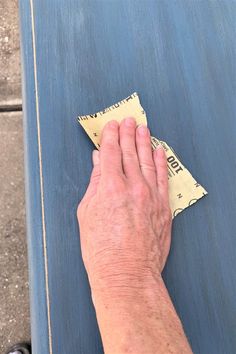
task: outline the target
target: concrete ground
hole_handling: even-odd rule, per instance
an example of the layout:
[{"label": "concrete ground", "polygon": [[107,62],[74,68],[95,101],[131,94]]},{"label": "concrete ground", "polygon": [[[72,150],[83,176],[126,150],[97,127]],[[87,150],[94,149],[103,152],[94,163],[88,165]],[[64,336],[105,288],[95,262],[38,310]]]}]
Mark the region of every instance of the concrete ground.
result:
[{"label": "concrete ground", "polygon": [[21,104],[21,82],[20,67],[19,34],[18,15],[17,0],[0,0],[0,106],[6,105]]},{"label": "concrete ground", "polygon": [[28,292],[27,250],[26,244],[24,188],[23,153],[22,112],[15,110],[20,110],[21,102],[20,63],[18,17],[17,0],[0,0],[0,120],[0,353],[4,353],[9,346],[19,341],[30,339],[29,299]]}]

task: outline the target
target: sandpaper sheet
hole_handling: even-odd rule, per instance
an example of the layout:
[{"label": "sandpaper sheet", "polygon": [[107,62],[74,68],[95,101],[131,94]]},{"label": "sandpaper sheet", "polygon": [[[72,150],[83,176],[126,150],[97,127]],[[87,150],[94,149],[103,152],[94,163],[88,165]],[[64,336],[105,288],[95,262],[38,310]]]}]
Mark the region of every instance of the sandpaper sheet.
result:
[{"label": "sandpaper sheet", "polygon": [[[193,177],[180,160],[173,149],[167,143],[152,136],[151,138],[152,148],[155,149],[160,144],[162,145],[166,153],[168,165],[169,196],[170,206],[173,218],[182,211],[193,204],[208,193]],[[126,117],[134,117],[136,121],[137,125],[143,124],[147,125],[147,119],[146,114],[141,104],[137,93],[135,91],[133,94],[115,104],[96,113],[80,116],[78,116],[78,121],[84,129],[97,148],[99,149],[102,129],[107,122],[111,120],[116,120],[120,122]]]}]

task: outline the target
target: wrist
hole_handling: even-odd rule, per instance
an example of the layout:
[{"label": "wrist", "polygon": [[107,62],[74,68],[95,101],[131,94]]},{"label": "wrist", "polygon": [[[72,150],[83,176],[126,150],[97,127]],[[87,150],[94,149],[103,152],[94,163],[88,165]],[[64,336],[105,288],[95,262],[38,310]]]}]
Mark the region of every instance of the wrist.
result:
[{"label": "wrist", "polygon": [[142,265],[132,262],[125,262],[125,267],[121,267],[120,264],[109,266],[98,267],[98,263],[95,267],[89,269],[88,274],[92,293],[94,298],[104,299],[104,301],[115,301],[119,302],[125,300],[126,302],[128,298],[144,297],[153,295],[153,290],[158,291],[158,288],[164,284],[159,269],[151,264],[147,265],[147,264]]},{"label": "wrist", "polygon": [[160,275],[154,279],[146,281],[138,282],[112,283],[105,287],[91,287],[92,297],[95,306],[98,311],[100,307],[104,308],[108,308],[110,312],[114,308],[123,308],[123,309],[132,307],[137,305],[139,308],[140,304],[145,305],[150,307],[155,305],[159,298],[164,296],[164,293],[166,296],[167,291],[161,275]]}]

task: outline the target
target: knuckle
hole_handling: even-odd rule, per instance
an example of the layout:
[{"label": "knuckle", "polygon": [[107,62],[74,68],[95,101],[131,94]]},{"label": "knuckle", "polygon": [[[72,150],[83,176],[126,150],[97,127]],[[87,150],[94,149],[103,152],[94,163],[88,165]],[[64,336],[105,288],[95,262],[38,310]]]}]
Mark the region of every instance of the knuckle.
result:
[{"label": "knuckle", "polygon": [[124,184],[121,178],[117,176],[113,177],[115,178],[110,178],[105,184],[105,188],[109,195],[110,194],[119,194],[124,192]]},{"label": "knuckle", "polygon": [[156,172],[156,169],[153,162],[151,161],[144,161],[140,162],[140,168],[143,170],[148,170],[152,172]]},{"label": "knuckle", "polygon": [[121,157],[121,150],[119,144],[111,141],[108,141],[102,145],[101,146],[102,153],[103,155],[108,157],[112,156],[117,157]]},{"label": "knuckle", "polygon": [[116,151],[118,149],[118,145],[110,138],[109,138],[105,140],[104,140],[101,146],[104,149],[109,153]]},{"label": "knuckle", "polygon": [[129,160],[134,160],[132,159],[136,158],[137,154],[136,154],[135,150],[134,150],[130,148],[124,148],[122,149],[123,157],[124,159]]}]

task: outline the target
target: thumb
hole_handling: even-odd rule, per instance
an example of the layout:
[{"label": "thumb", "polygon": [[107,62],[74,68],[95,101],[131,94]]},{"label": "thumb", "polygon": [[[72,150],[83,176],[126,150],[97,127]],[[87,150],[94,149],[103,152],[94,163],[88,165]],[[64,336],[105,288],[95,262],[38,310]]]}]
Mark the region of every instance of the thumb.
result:
[{"label": "thumb", "polygon": [[85,196],[86,200],[88,198],[90,198],[96,193],[98,184],[100,180],[100,159],[99,152],[98,150],[94,150],[92,155],[93,165],[93,169],[91,175],[90,180]]}]

